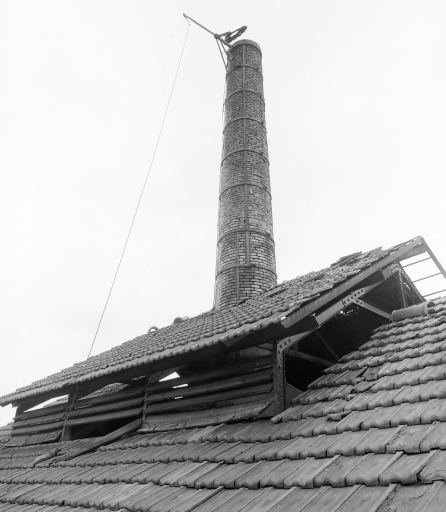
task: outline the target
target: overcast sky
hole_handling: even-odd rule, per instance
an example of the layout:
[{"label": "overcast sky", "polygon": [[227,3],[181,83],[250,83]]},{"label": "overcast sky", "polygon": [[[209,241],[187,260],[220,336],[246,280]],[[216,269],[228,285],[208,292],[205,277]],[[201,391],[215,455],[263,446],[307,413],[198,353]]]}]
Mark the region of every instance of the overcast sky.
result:
[{"label": "overcast sky", "polygon": [[[446,264],[446,242],[444,234],[446,144],[446,2],[441,1],[376,0],[372,1],[226,0],[155,1],[103,0],[67,1],[3,0],[0,4],[0,275],[1,341],[0,396],[86,358],[107,295],[150,162],[187,28],[183,11],[218,33],[248,25],[245,35],[262,46],[278,281],[323,268],[348,253],[393,245],[421,234],[442,262]],[[148,327],[169,325],[176,316],[195,315],[212,308],[215,263],[224,68],[212,35],[192,25],[166,124],[130,242],[93,353],[98,353],[147,331]],[[0,425],[13,418],[10,407],[0,410]]]}]

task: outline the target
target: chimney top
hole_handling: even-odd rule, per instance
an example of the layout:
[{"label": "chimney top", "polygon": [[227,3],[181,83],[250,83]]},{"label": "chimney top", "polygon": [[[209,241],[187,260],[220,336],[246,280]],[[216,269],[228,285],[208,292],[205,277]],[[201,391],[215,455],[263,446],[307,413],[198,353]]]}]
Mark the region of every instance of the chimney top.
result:
[{"label": "chimney top", "polygon": [[231,45],[231,48],[233,48],[239,45],[244,44],[249,44],[255,47],[261,52],[261,49],[259,45],[255,41],[247,39],[243,39],[235,42]]}]

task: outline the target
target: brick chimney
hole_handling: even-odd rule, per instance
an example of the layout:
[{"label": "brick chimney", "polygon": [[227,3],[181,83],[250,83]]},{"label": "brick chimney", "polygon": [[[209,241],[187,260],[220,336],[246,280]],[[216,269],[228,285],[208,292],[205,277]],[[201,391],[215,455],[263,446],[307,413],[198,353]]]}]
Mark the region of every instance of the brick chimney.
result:
[{"label": "brick chimney", "polygon": [[274,286],[277,282],[276,274],[267,140],[265,122],[265,106],[263,94],[262,57],[260,46],[251,40],[240,40],[232,45],[229,54],[226,82],[225,116],[220,179],[219,214],[215,292],[214,305],[218,308],[234,305]]}]

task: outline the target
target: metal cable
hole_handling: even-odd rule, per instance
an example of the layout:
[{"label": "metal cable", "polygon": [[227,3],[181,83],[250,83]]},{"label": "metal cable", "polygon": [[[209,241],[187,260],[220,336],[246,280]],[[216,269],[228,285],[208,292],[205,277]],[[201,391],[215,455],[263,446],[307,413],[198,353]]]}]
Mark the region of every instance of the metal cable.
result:
[{"label": "metal cable", "polygon": [[[140,206],[142,199],[155,158],[170,105],[179,72],[190,28],[190,22],[186,19],[188,26],[175,75],[166,107],[152,157],[143,185],[137,204],[120,257],[102,312],[95,333],[85,364],[86,364],[90,357],[107,307],[121,266],[133,228]],[[64,435],[67,421],[73,407],[79,388],[79,384],[75,390],[68,412],[65,416],[65,418],[60,439],[61,441]]]}]

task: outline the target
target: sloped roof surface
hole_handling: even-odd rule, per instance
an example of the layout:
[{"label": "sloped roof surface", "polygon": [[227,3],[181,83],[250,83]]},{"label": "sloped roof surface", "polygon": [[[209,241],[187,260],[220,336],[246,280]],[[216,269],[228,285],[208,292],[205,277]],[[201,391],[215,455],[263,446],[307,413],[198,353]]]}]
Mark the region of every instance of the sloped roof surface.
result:
[{"label": "sloped roof surface", "polygon": [[364,253],[357,253],[341,259],[330,267],[317,272],[313,272],[282,283],[238,306],[209,311],[178,324],[169,326],[131,340],[64,370],[15,391],[0,398],[0,406],[35,395],[81,383],[103,376],[181,354],[198,350],[252,332],[266,328],[281,321],[281,318],[320,296],[410,242],[408,242],[385,250],[377,249]]},{"label": "sloped roof surface", "polygon": [[62,506],[133,511],[279,511],[332,512],[341,511],[370,512],[423,512],[444,511],[446,493],[446,299],[436,299],[428,314],[379,327],[368,343],[332,367],[304,394],[299,396],[297,404],[273,419],[136,435],[67,461],[41,463],[31,469],[35,457],[47,451],[49,447],[3,448],[0,452],[0,503],[9,506],[6,510],[22,512],[27,503],[26,512],[57,512]]},{"label": "sloped roof surface", "polygon": [[2,427],[0,427],[0,446],[5,443],[9,441],[12,433],[12,421],[11,423],[6,425]]}]

